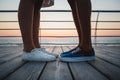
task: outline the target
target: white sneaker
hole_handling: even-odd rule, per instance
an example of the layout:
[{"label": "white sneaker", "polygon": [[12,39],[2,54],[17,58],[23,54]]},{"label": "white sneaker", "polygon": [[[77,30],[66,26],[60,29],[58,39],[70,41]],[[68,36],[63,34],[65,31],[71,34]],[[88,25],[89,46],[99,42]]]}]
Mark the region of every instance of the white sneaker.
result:
[{"label": "white sneaker", "polygon": [[45,53],[53,56],[58,57],[58,54],[56,54],[46,51],[45,48],[36,48],[40,50],[38,51],[43,51]]},{"label": "white sneaker", "polygon": [[34,49],[30,52],[23,52],[22,59],[26,61],[52,61],[56,60],[56,57],[51,55],[49,55],[37,49]]}]

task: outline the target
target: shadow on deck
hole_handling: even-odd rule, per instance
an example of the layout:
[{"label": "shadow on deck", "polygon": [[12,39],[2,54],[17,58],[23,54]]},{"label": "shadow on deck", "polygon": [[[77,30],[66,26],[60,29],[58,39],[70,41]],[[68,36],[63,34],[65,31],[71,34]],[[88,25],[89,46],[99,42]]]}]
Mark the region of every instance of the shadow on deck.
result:
[{"label": "shadow on deck", "polygon": [[[60,62],[58,58],[57,61],[51,62],[25,62],[21,60],[22,51],[22,47],[20,46],[0,46],[0,80],[120,80],[120,46],[97,46],[93,48],[95,48],[96,56],[96,60],[94,61],[83,62],[73,63],[68,63]],[[49,46],[44,46],[48,51],[59,54],[64,51],[67,51],[74,47],[68,46],[53,46],[47,47]]]}]

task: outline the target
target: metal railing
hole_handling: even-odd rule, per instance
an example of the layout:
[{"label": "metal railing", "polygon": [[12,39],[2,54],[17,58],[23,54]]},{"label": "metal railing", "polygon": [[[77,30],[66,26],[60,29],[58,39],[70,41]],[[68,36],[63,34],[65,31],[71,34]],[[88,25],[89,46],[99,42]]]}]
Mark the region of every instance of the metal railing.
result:
[{"label": "metal railing", "polygon": [[[101,21],[99,20],[101,12],[102,13],[120,13],[120,10],[94,10],[91,12],[96,13],[97,13],[97,15],[96,20],[91,21],[91,22],[95,22],[95,28],[90,29],[96,31],[94,32],[94,36],[91,37],[94,37],[94,43],[96,46],[97,42],[96,41],[97,37],[120,37],[120,35],[118,36],[119,35],[115,36],[106,36],[108,35],[104,36],[98,36],[97,33],[98,30],[120,30],[120,28],[98,28],[98,23],[108,23],[108,22],[112,23],[110,22],[115,23],[120,23],[120,21],[110,21],[112,20],[108,21]],[[42,30],[75,30],[75,28],[40,28],[40,32]],[[60,12],[65,13],[63,12],[67,13],[65,12],[71,12],[71,10],[41,10],[41,12],[48,12],[46,13],[50,12],[48,13],[53,12]],[[59,21],[53,20],[43,20],[40,22],[55,22],[53,23],[58,22],[72,22],[74,21],[69,21],[71,20],[67,21],[57,20]],[[0,10],[0,13],[16,13],[19,11],[15,10]],[[57,38],[66,37],[79,37],[77,36],[41,36],[40,34],[40,37],[59,37]],[[0,21],[0,23],[10,23],[17,22],[19,21]],[[13,29],[9,28],[5,29],[6,28],[2,29],[4,28],[0,29],[1,30],[18,30],[20,29],[12,28]],[[18,36],[0,36],[1,37],[20,37]]]}]

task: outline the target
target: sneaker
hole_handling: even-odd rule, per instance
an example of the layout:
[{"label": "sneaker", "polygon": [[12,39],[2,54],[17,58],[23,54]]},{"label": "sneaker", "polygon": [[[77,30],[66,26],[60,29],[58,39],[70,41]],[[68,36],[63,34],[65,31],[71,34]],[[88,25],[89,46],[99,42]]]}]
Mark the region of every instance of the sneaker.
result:
[{"label": "sneaker", "polygon": [[56,57],[57,59],[58,55],[59,54],[56,54],[46,51],[45,48],[36,48],[40,50],[38,51],[43,51],[45,53]]},{"label": "sneaker", "polygon": [[22,57],[23,60],[28,61],[52,61],[56,60],[56,57],[51,55],[49,55],[43,52],[38,50],[39,49],[34,49],[30,52],[23,52]]},{"label": "sneaker", "polygon": [[95,58],[95,53],[93,48],[90,55],[85,55],[83,54],[81,49],[78,47],[77,48],[71,51],[66,52],[68,53],[63,52],[65,53],[61,53],[60,58],[61,61],[68,62],[74,62],[87,61],[94,60]]}]

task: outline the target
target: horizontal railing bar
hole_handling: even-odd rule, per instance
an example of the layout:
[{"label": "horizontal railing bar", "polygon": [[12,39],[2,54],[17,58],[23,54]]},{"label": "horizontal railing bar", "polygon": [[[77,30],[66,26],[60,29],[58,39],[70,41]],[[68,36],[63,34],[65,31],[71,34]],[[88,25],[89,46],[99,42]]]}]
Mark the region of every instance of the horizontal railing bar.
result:
[{"label": "horizontal railing bar", "polygon": [[[41,37],[45,37],[58,38],[66,38],[75,37],[79,37],[77,36],[38,36]],[[105,36],[96,36],[97,37],[120,37],[120,35],[114,35],[116,36],[112,35],[113,36],[107,35],[103,35]],[[20,36],[0,36],[1,37],[22,37]],[[95,37],[95,36],[91,36],[91,37]]]},{"label": "horizontal railing bar", "polygon": [[[41,45],[77,45],[79,43],[41,43]],[[113,45],[118,44],[119,46],[120,43],[96,43],[98,42],[94,43],[95,42],[91,43],[94,45],[99,44],[99,45],[102,44],[100,45],[105,44],[103,45],[107,44],[111,45],[109,44],[115,44]]]},{"label": "horizontal railing bar", "polygon": [[93,22],[120,22],[120,21],[90,21]]},{"label": "horizontal railing bar", "polygon": [[[41,28],[38,30],[76,30],[76,28]],[[120,30],[120,28],[97,28],[97,30],[115,30]],[[19,29],[12,28],[14,29],[9,28],[5,29],[4,27],[4,29],[0,29],[1,30],[21,30]],[[92,28],[92,30],[96,30],[95,28]]]},{"label": "horizontal railing bar", "polygon": [[[79,43],[41,43],[41,45],[77,45]],[[120,43],[92,43],[93,45],[97,45],[95,44],[100,45],[120,45]]]},{"label": "horizontal railing bar", "polygon": [[95,28],[91,30],[120,30],[120,28],[115,28],[117,29],[113,28],[99,28],[95,29]]},{"label": "horizontal railing bar", "polygon": [[[41,43],[41,45],[77,45],[79,43]],[[23,43],[0,43],[0,45],[23,45]],[[105,44],[118,44],[119,46],[120,43],[97,43],[98,44],[102,44],[100,45]],[[95,45],[94,44],[96,45],[96,42],[95,44],[94,42],[91,44]]]},{"label": "horizontal railing bar", "polygon": [[[92,10],[92,12],[108,12],[106,13],[111,12],[115,13],[114,12],[116,13],[117,11],[119,14],[120,10]],[[71,12],[71,10],[41,10],[41,12]],[[18,12],[18,10],[0,10],[0,12]]]},{"label": "horizontal railing bar", "polygon": [[[42,22],[75,22],[73,21],[55,21],[50,20],[46,21],[39,21]],[[93,22],[120,22],[120,21],[90,21]],[[19,22],[17,21],[0,21],[0,22],[5,23],[3,22],[7,23],[6,22],[8,23],[11,22],[9,23],[14,22]]]}]

